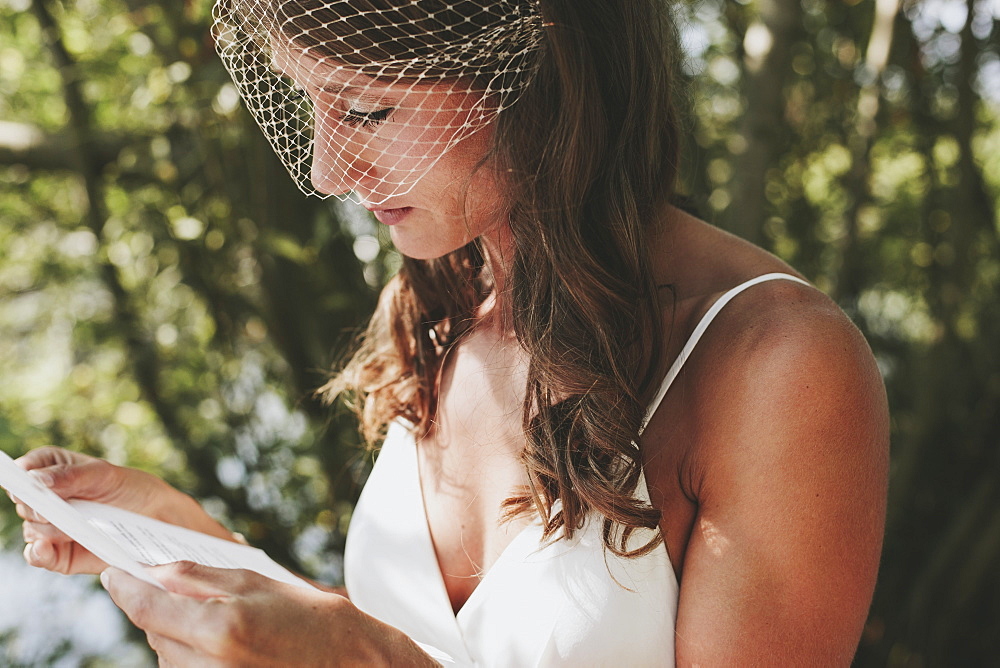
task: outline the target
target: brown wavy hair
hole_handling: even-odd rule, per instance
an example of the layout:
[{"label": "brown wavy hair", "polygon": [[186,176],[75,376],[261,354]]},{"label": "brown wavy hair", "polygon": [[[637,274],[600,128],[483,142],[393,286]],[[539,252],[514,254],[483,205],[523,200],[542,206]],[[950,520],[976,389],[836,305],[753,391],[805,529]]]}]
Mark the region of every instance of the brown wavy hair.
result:
[{"label": "brown wavy hair", "polygon": [[[522,456],[530,484],[505,501],[506,517],[535,512],[542,520],[546,537],[571,537],[594,511],[604,517],[604,544],[617,555],[638,556],[654,548],[660,536],[633,550],[627,540],[636,528],[658,529],[659,512],[635,496],[641,468],[638,433],[662,346],[661,306],[645,239],[673,195],[677,177],[681,126],[677,41],[668,6],[659,0],[540,0],[543,35],[534,73],[517,103],[497,117],[489,167],[507,175],[513,248],[507,271],[505,298],[514,332],[530,360],[521,420],[527,444]],[[435,416],[439,373],[447,353],[475,323],[474,313],[493,290],[489,261],[475,241],[434,261],[405,258],[400,272],[385,286],[376,311],[354,355],[320,391],[329,401],[344,392],[359,415],[363,434],[372,445],[381,439],[389,422],[402,416],[424,434]],[[351,6],[389,7],[400,0],[350,0]],[[417,4],[424,13],[453,2],[426,0]],[[392,48],[391,41],[372,40],[381,49]]]}]

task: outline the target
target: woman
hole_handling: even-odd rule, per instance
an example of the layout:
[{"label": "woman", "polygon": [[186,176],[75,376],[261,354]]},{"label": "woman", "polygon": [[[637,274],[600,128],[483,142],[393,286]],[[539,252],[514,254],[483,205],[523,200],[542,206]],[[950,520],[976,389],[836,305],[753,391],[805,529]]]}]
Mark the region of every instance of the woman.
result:
[{"label": "woman", "polygon": [[[280,1],[219,7],[220,52],[273,144],[305,189],[331,196],[350,192],[381,221],[406,259],[401,273],[388,284],[359,351],[325,389],[330,397],[348,391],[371,441],[389,432],[352,522],[346,557],[347,592],[305,592],[246,573],[181,564],[155,569],[166,593],[110,568],[101,575],[114,600],[146,634],[163,663],[180,665],[305,663],[547,665],[769,664],[847,665],[860,636],[876,575],[884,517],[888,422],[880,375],[864,340],[836,306],[777,259],[670,206],[678,160],[676,54],[667,8],[658,0],[347,0]],[[21,459],[62,495],[104,501],[215,535],[229,537],[194,501],[145,474],[51,448]],[[28,563],[63,572],[101,572],[105,566],[21,506]]]}]

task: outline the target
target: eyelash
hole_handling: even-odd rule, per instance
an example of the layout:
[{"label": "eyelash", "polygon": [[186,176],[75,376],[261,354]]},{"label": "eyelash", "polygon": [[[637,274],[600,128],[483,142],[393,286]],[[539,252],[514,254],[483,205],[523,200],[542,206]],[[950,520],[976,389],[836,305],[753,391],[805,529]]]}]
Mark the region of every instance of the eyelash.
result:
[{"label": "eyelash", "polygon": [[349,110],[341,120],[346,124],[353,127],[360,127],[368,129],[372,129],[377,127],[387,120],[394,110],[393,106],[370,112],[363,112],[355,110]]},{"label": "eyelash", "polygon": [[[393,106],[369,112],[364,112],[350,109],[342,116],[341,121],[346,124],[352,127],[361,127],[367,129],[374,129],[386,121],[395,109]],[[304,96],[308,94],[305,88],[297,84],[293,83],[292,88],[299,94]]]}]

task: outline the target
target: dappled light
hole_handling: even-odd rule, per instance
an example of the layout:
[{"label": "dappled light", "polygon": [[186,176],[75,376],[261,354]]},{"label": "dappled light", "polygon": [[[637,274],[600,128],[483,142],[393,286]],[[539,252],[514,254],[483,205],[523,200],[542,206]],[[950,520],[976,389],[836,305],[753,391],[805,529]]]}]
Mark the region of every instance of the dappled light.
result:
[{"label": "dappled light", "polygon": [[714,523],[703,518],[698,521],[698,529],[701,535],[702,540],[712,555],[717,558],[722,558],[725,554],[730,546],[731,542],[720,530]]}]

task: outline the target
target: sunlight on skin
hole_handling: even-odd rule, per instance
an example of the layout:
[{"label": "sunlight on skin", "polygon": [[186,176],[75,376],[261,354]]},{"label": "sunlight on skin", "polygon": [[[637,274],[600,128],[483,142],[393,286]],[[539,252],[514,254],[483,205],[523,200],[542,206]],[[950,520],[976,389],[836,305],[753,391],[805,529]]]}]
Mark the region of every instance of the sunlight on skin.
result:
[{"label": "sunlight on skin", "polygon": [[[340,195],[364,185],[372,191],[366,199],[379,204],[406,194],[438,161],[448,150],[473,133],[487,127],[494,114],[482,93],[469,89],[466,81],[416,83],[405,81],[381,81],[275,38],[271,44],[271,68],[310,98],[314,112],[314,143],[313,186],[321,192]],[[344,119],[365,117],[380,111],[389,111],[386,121],[371,125],[352,123]]]},{"label": "sunlight on skin", "polygon": [[699,519],[699,527],[706,545],[714,556],[721,558],[732,542],[723,535],[713,523],[705,519]]}]

